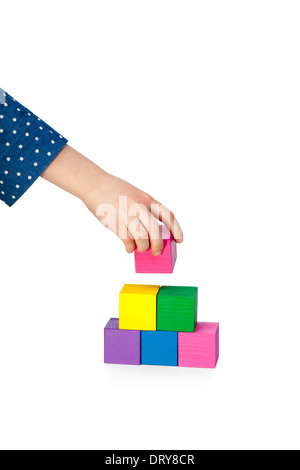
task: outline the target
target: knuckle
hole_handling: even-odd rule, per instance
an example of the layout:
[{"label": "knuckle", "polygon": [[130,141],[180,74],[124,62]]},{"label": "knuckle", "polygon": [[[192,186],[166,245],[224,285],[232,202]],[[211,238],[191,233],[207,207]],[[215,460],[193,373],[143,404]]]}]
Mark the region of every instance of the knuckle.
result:
[{"label": "knuckle", "polygon": [[144,193],[142,197],[143,203],[146,206],[150,206],[152,201],[152,199],[150,195],[146,193]]},{"label": "knuckle", "polygon": [[144,232],[141,232],[137,235],[136,240],[141,243],[147,243],[148,241],[148,236],[147,232],[143,231]]}]

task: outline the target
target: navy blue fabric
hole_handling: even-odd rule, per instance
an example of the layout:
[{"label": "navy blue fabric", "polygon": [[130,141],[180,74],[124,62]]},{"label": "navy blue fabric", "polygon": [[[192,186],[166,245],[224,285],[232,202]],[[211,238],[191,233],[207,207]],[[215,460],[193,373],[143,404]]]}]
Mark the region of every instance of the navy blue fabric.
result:
[{"label": "navy blue fabric", "polygon": [[12,206],[29,188],[43,172],[67,144],[67,140],[34,114],[15,100],[11,96],[0,89],[0,200],[4,201],[8,206]]}]

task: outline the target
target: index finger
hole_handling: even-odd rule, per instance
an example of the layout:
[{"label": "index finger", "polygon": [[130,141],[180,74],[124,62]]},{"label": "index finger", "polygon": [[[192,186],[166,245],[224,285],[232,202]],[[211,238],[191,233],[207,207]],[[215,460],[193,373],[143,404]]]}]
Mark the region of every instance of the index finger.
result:
[{"label": "index finger", "polygon": [[183,232],[180,225],[175,216],[170,210],[163,205],[156,201],[153,201],[153,203],[151,206],[151,211],[154,216],[160,221],[164,223],[164,224],[172,234],[174,238],[177,243],[183,243]]}]

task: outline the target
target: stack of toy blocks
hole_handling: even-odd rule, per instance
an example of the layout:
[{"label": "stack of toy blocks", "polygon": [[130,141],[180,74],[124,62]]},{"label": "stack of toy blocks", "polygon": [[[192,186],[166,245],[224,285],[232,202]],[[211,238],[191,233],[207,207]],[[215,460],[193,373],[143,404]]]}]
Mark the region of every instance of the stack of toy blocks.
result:
[{"label": "stack of toy blocks", "polygon": [[104,331],[104,337],[105,363],[138,365],[142,364],[151,365],[209,368],[216,368],[219,356],[219,323],[197,323],[198,301],[198,289],[194,287],[184,287],[137,285],[125,285],[120,293],[119,306],[119,319],[114,318],[109,321]]}]

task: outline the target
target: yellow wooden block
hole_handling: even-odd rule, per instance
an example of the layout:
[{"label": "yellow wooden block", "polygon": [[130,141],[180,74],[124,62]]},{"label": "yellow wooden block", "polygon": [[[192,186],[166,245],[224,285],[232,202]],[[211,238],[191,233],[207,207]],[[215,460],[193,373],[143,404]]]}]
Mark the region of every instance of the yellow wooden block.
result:
[{"label": "yellow wooden block", "polygon": [[155,331],[157,322],[157,295],[160,289],[160,286],[139,285],[125,285],[120,293],[119,314],[119,329],[136,330],[142,330]]}]

